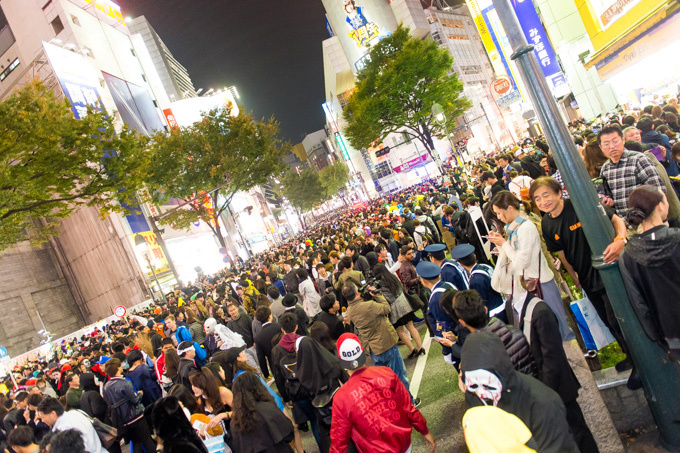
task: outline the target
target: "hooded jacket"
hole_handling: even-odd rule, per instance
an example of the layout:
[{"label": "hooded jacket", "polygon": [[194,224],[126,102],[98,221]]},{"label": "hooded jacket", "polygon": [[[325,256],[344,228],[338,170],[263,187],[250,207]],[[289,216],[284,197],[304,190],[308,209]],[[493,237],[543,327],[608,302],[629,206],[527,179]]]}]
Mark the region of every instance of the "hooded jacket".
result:
[{"label": "hooded jacket", "polygon": [[[514,368],[501,340],[491,332],[474,332],[467,337],[463,346],[461,356],[461,371],[465,380],[465,372],[480,369],[486,370],[496,375],[502,384],[502,392],[497,407],[515,415],[529,428],[541,453],[577,453],[578,449],[566,420],[566,409],[559,395],[554,391],[536,379],[518,372]],[[475,394],[467,391],[466,400],[470,406],[480,406],[484,404]]]},{"label": "hooded jacket", "polygon": [[668,303],[680,299],[680,282],[677,277],[680,273],[680,230],[662,225],[651,229],[642,234],[634,235],[629,241],[620,257],[619,264],[631,303],[645,332],[651,339],[667,349],[680,350],[680,311],[676,304]]},{"label": "hooded jacket", "polygon": [[91,417],[99,419],[101,421],[109,423],[106,419],[107,404],[106,403],[100,394],[99,389],[95,382],[93,373],[83,373],[80,378],[80,383],[83,390],[80,401],[80,408]]}]

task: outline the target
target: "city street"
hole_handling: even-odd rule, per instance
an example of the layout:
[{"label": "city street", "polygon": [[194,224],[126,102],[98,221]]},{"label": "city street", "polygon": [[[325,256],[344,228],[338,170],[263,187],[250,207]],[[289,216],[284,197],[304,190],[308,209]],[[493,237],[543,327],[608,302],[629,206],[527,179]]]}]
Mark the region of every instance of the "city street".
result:
[{"label": "city street", "polygon": [[158,0],[0,0],[0,453],[234,453],[459,452],[660,453],[680,450],[680,35],[680,3],[676,0],[353,0],[173,2]]}]

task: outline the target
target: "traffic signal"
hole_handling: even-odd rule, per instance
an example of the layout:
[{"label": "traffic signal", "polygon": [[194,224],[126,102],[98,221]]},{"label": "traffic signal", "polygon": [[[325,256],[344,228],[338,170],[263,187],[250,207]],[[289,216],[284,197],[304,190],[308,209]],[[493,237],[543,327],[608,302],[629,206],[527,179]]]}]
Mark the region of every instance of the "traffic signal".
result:
[{"label": "traffic signal", "polygon": [[389,153],[390,151],[390,147],[388,146],[381,149],[376,150],[375,154],[376,158],[381,157]]}]

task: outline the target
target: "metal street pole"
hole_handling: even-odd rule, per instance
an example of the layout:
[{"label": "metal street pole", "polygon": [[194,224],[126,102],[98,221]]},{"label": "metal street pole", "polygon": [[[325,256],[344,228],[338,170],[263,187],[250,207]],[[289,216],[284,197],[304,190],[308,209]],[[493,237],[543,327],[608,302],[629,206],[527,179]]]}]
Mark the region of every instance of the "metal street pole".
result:
[{"label": "metal street pole", "polygon": [[[155,270],[147,253],[145,257],[148,265],[152,273],[152,275],[158,287],[159,292],[162,300],[167,303],[167,301],[164,294],[157,276],[155,272]],[[153,290],[152,293],[153,295]]]},{"label": "metal street pole", "polygon": [[520,74],[525,83],[529,97],[534,106],[550,147],[579,218],[588,220],[581,223],[593,255],[593,266],[599,270],[629,350],[630,355],[640,376],[648,403],[659,430],[662,444],[671,451],[680,450],[680,407],[677,403],[677,398],[680,393],[680,366],[670,360],[664,350],[646,336],[635,313],[630,304],[617,264],[606,265],[603,260],[603,252],[615,235],[569,132],[559,113],[558,107],[543,75],[532,46],[528,45],[517,18],[509,0],[492,0],[513,49],[511,58],[517,62]]},{"label": "metal street pole", "polygon": [[481,108],[488,123],[491,131],[491,136],[498,150],[502,149],[497,139],[491,122],[486,111],[484,106],[482,102],[480,102],[480,108]]}]

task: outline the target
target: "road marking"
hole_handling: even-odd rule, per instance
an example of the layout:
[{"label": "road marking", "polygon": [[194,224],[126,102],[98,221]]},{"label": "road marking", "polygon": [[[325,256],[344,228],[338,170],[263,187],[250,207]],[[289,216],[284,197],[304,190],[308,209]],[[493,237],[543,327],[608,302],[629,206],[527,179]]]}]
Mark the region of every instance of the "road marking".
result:
[{"label": "road marking", "polygon": [[417,361],[412,378],[410,384],[409,388],[410,392],[414,398],[416,398],[420,387],[428,356],[431,342],[430,339],[429,331],[427,331],[423,339],[422,344],[425,350],[425,354],[418,357]]}]

